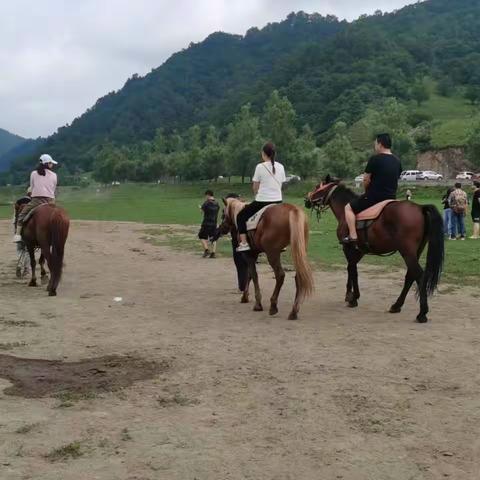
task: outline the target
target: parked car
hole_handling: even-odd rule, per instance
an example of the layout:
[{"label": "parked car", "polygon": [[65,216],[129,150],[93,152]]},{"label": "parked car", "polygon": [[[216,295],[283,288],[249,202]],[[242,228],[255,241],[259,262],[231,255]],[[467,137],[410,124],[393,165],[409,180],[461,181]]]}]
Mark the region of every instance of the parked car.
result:
[{"label": "parked car", "polygon": [[443,175],[433,171],[423,171],[417,176],[417,180],[433,180],[438,181],[443,179]]},{"label": "parked car", "polygon": [[457,180],[469,180],[473,179],[476,175],[472,172],[464,171],[465,172],[460,172],[456,177]]},{"label": "parked car", "polygon": [[287,175],[286,178],[285,183],[296,182],[297,182],[301,181],[301,177],[297,175]]},{"label": "parked car", "polygon": [[363,182],[364,178],[364,174],[360,174],[362,175],[359,175],[354,179],[355,183],[359,183]]},{"label": "parked car", "polygon": [[408,170],[403,172],[402,172],[400,176],[400,180],[405,181],[416,181],[418,177],[422,172],[418,170]]}]

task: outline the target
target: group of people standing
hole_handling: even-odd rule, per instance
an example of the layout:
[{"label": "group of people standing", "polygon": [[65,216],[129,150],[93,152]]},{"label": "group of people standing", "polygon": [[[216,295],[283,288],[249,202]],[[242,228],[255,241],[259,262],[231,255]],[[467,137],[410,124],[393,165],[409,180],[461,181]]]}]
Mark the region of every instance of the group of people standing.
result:
[{"label": "group of people standing", "polygon": [[[442,200],[444,208],[444,228],[445,236],[451,240],[465,240],[466,236],[465,218],[467,214],[469,204],[468,195],[462,188],[462,183],[456,183],[454,187],[448,189]],[[474,190],[471,205],[471,215],[473,223],[473,233],[470,239],[480,239],[480,180],[473,183]]]}]

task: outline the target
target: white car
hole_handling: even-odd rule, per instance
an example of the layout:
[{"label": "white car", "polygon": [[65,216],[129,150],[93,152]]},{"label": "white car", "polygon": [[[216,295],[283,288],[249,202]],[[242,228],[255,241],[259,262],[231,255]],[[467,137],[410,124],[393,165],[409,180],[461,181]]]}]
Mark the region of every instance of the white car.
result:
[{"label": "white car", "polygon": [[433,180],[437,181],[443,179],[443,175],[433,171],[422,171],[417,177],[418,180]]},{"label": "white car", "polygon": [[363,182],[364,178],[364,174],[360,174],[362,175],[359,175],[354,179],[355,183],[359,183]]},{"label": "white car", "polygon": [[472,172],[465,171],[460,173],[456,176],[457,181],[458,180],[470,180],[476,175]]},{"label": "white car", "polygon": [[285,181],[285,183],[293,182],[297,181],[301,181],[301,177],[297,175],[287,175]]},{"label": "white car", "polygon": [[418,170],[408,170],[403,172],[402,172],[400,176],[400,180],[405,181],[416,181],[418,177],[422,172]]}]

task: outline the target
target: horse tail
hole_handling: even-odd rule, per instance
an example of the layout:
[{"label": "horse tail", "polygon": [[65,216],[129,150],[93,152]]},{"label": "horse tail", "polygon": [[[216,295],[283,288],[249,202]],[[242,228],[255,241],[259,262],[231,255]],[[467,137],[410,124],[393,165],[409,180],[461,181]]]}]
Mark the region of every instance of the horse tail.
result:
[{"label": "horse tail", "polygon": [[69,219],[63,210],[59,208],[55,208],[51,218],[50,227],[51,251],[51,264],[52,270],[51,274],[55,278],[54,282],[56,286],[61,278],[63,268],[64,248],[69,230]]},{"label": "horse tail", "polygon": [[311,268],[307,259],[307,250],[309,229],[307,219],[303,211],[296,207],[289,212],[290,240],[291,252],[296,273],[298,292],[300,301],[311,295],[314,289],[314,282]]},{"label": "horse tail", "polygon": [[425,218],[425,237],[428,242],[428,248],[426,266],[420,288],[428,295],[432,295],[438,285],[443,268],[444,260],[444,228],[442,216],[434,205],[426,205],[421,208]]}]

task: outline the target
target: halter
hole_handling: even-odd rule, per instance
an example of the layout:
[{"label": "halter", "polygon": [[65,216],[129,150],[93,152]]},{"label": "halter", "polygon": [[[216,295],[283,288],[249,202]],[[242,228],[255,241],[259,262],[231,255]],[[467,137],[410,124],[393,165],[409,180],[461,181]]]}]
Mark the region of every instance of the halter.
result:
[{"label": "halter", "polygon": [[[318,221],[320,218],[322,213],[330,208],[330,201],[333,194],[339,185],[332,182],[319,188],[311,195],[309,199],[312,205],[311,209],[316,211],[317,219]],[[333,185],[334,185],[328,192],[326,196],[320,198],[319,201],[311,202],[310,198],[314,195],[331,187]]]}]

